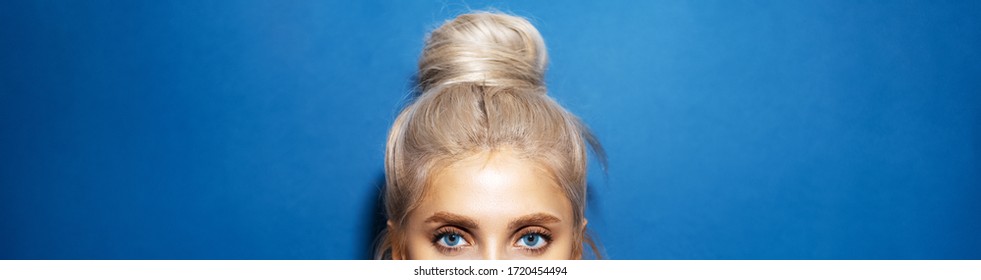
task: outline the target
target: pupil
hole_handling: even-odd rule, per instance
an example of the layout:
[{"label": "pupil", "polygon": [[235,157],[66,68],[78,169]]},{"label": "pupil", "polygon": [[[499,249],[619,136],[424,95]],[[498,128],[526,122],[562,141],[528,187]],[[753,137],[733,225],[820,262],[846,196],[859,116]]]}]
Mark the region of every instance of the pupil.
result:
[{"label": "pupil", "polygon": [[536,239],[536,236],[532,235],[530,235],[526,237],[526,241],[529,243],[533,243]]},{"label": "pupil", "polygon": [[452,234],[450,235],[448,235],[447,238],[448,242],[453,243],[455,243],[457,238],[457,236]]}]

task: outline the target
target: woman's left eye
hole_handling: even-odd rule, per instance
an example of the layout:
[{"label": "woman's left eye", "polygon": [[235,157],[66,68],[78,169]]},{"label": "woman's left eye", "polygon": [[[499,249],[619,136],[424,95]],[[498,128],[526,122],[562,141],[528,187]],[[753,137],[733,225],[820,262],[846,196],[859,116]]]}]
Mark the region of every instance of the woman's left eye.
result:
[{"label": "woman's left eye", "polygon": [[522,236],[517,242],[519,246],[528,248],[529,249],[536,249],[544,247],[547,243],[546,238],[542,234],[536,233],[530,233]]}]

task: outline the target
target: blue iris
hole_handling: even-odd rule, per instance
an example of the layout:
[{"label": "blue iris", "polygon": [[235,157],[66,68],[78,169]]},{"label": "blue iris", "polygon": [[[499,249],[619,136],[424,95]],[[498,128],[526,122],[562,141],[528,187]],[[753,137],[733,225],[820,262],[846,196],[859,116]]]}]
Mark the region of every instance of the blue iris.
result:
[{"label": "blue iris", "polygon": [[445,245],[449,247],[454,247],[458,245],[460,245],[462,238],[463,237],[458,234],[451,233],[449,234],[444,234],[440,240]]},{"label": "blue iris", "polygon": [[534,233],[532,234],[527,234],[521,237],[520,244],[527,247],[532,248],[538,248],[544,246],[545,241],[541,234]]}]

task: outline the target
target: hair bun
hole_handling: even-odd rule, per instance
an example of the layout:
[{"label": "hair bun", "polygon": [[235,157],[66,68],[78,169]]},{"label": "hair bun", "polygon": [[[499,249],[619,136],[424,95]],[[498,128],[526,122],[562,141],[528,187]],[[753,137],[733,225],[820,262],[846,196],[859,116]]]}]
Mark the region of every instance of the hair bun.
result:
[{"label": "hair bun", "polygon": [[433,88],[449,84],[470,83],[488,86],[517,87],[543,87],[547,56],[544,41],[535,27],[523,18],[504,14],[481,12],[461,15],[443,24],[429,35],[419,62],[419,85],[424,93]]}]

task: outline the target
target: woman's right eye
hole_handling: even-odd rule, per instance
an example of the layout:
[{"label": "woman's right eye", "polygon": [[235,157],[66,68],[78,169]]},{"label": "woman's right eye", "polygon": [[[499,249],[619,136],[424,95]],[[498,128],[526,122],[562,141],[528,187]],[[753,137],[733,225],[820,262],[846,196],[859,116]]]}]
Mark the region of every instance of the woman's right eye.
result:
[{"label": "woman's right eye", "polygon": [[437,244],[444,247],[451,248],[456,248],[468,245],[470,244],[458,233],[444,233],[437,238]]}]

